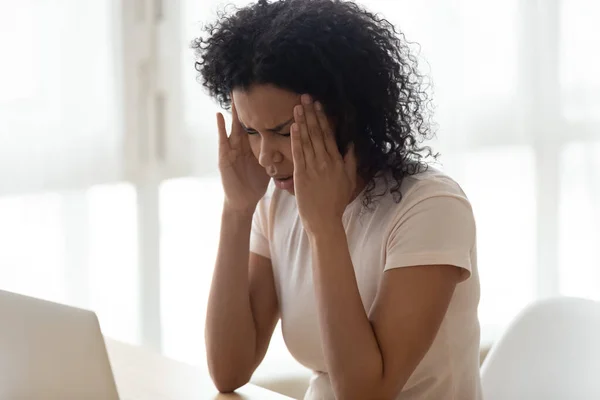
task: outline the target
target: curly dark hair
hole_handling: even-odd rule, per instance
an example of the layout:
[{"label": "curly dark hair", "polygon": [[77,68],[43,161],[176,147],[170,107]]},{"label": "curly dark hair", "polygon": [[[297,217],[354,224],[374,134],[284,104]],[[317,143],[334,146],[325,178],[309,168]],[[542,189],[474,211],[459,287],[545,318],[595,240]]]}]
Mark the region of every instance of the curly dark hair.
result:
[{"label": "curly dark hair", "polygon": [[[220,12],[218,20],[204,28],[207,37],[196,38],[192,43],[197,59],[195,66],[202,84],[224,109],[231,107],[230,93],[235,88],[246,90],[254,84],[269,84],[298,93],[308,93],[321,102],[327,114],[337,119],[336,140],[341,153],[345,154],[350,143],[354,143],[358,162],[358,174],[367,181],[362,204],[369,206],[374,198],[390,192],[398,203],[401,199],[400,187],[404,177],[415,174],[427,168],[427,159],[437,157],[428,146],[423,146],[421,142],[434,136],[431,120],[432,108],[428,80],[419,72],[417,59],[404,35],[385,19],[349,1],[335,0],[261,0],[233,13]],[[384,190],[375,192],[377,176],[386,176]]]}]

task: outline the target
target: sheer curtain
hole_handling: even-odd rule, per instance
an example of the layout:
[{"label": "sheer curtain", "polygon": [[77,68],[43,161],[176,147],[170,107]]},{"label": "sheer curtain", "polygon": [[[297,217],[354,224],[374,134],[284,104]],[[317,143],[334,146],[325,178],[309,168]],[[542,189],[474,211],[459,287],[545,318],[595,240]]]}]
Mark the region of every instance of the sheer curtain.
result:
[{"label": "sheer curtain", "polygon": [[125,182],[125,135],[121,113],[123,103],[120,53],[121,39],[121,9],[119,1],[77,0],[0,0],[0,48],[2,52],[0,67],[0,288],[61,302],[93,308],[98,312],[105,331],[113,336],[130,341],[138,341],[136,210],[136,196],[133,184]]},{"label": "sheer curtain", "polygon": [[117,76],[118,65],[113,47],[118,43],[115,9],[110,1],[37,0],[10,1],[2,0],[0,4],[0,47],[3,53],[3,60],[0,69],[0,194],[28,191],[40,191],[86,185],[93,182],[118,180],[121,170],[122,132],[118,117],[120,97]]}]

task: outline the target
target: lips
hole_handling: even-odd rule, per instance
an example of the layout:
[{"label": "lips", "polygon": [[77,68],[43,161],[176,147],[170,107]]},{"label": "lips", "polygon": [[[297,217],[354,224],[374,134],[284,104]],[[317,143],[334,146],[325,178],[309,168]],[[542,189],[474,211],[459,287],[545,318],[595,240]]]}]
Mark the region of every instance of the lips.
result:
[{"label": "lips", "polygon": [[293,176],[280,176],[278,177],[273,177],[274,182],[276,187],[283,190],[292,191],[294,187],[294,185]]}]

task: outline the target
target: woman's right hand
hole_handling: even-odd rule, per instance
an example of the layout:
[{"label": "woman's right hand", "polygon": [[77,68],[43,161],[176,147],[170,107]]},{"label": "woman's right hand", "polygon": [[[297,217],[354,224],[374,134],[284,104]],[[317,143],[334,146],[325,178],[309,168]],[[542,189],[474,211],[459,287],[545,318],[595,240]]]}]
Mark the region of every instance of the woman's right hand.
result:
[{"label": "woman's right hand", "polygon": [[249,213],[253,213],[261,198],[265,195],[270,178],[263,167],[259,164],[251,149],[248,136],[241,125],[232,98],[232,123],[230,136],[227,134],[224,117],[221,113],[217,113],[217,121],[219,136],[219,166],[225,198],[225,208],[230,211]]}]

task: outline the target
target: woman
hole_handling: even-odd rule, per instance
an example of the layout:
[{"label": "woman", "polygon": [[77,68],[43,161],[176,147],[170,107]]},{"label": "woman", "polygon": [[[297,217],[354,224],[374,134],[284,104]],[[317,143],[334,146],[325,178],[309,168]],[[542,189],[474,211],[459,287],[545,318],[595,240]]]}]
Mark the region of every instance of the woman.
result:
[{"label": "woman", "polygon": [[[477,310],[479,296],[474,219],[470,204],[459,185],[427,164],[432,152],[419,144],[433,133],[428,114],[429,100],[409,46],[387,21],[351,3],[338,0],[262,0],[231,15],[224,15],[193,43],[199,60],[196,65],[205,87],[226,109],[231,105],[233,124],[228,135],[222,114],[217,115],[219,138],[219,164],[225,196],[219,249],[207,310],[206,343],[210,372],[219,391],[230,392],[247,383],[264,356],[277,320],[281,318],[284,338],[292,356],[315,373],[304,399],[481,399],[478,363],[479,329]],[[275,190],[267,192],[270,179],[274,181]]]}]

